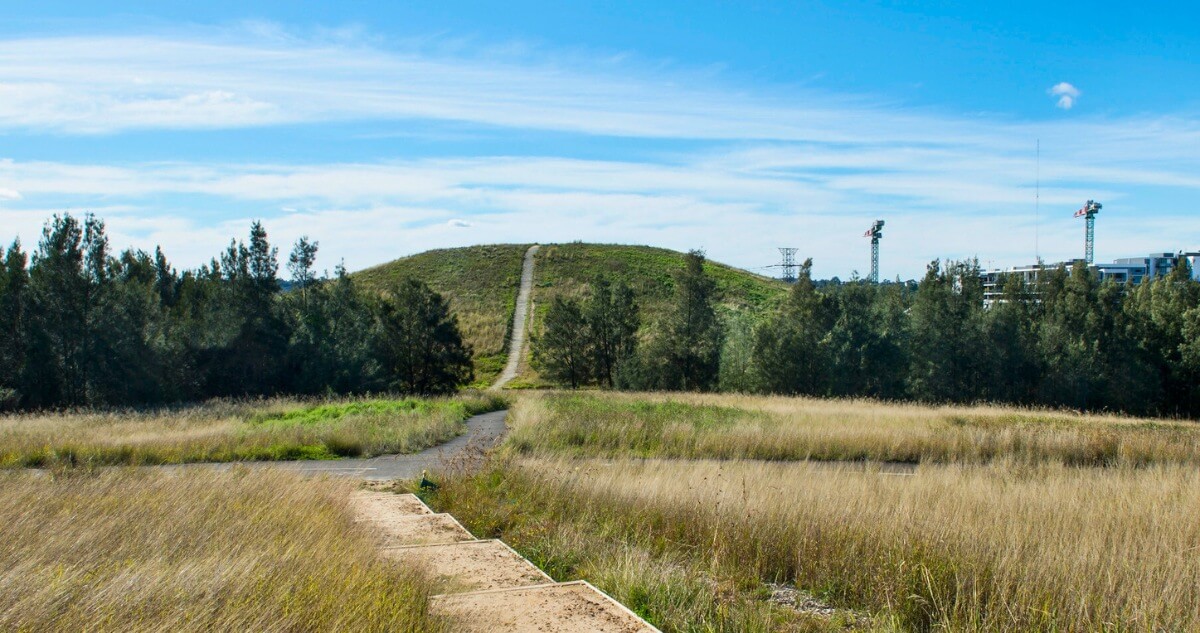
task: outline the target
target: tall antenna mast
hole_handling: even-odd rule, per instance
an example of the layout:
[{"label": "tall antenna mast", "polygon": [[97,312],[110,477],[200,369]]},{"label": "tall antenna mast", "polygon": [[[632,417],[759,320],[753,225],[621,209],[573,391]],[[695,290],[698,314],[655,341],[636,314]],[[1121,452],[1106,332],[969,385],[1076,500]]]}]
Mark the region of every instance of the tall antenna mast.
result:
[{"label": "tall antenna mast", "polygon": [[1040,250],[1040,139],[1038,139],[1036,149],[1036,158],[1035,177],[1036,181],[1035,192],[1035,261],[1039,264],[1041,263]]},{"label": "tall antenna mast", "polygon": [[879,244],[882,237],[882,229],[885,224],[885,220],[876,220],[870,229],[864,233],[864,237],[871,237],[872,255],[871,270],[869,282],[879,284]]},{"label": "tall antenna mast", "polygon": [[781,247],[778,249],[782,257],[782,261],[780,265],[782,272],[781,279],[785,282],[790,284],[795,282],[797,278],[796,271],[795,255],[799,248]]},{"label": "tall antenna mast", "polygon": [[1094,263],[1094,234],[1095,216],[1101,210],[1102,205],[1092,200],[1088,200],[1082,208],[1075,213],[1073,217],[1084,217],[1086,221],[1085,244],[1085,259],[1087,264],[1090,265]]}]

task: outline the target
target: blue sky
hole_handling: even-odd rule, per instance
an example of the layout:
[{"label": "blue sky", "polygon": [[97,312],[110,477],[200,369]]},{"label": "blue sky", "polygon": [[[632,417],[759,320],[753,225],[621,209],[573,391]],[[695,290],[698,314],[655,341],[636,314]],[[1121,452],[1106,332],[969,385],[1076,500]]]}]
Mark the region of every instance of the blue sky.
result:
[{"label": "blue sky", "polygon": [[882,261],[884,276],[917,277],[932,258],[974,257],[996,266],[1080,256],[1083,228],[1071,213],[1090,197],[1105,203],[1096,234],[1099,259],[1200,247],[1200,80],[1198,11],[1165,4],[1101,5],[1094,3],[807,2],[407,3],[74,3],[0,3],[7,19],[0,27],[0,240],[34,246],[43,220],[54,211],[95,212],[107,220],[115,246],[162,247],[180,266],[198,266],[259,218],[282,248],[303,233],[321,241],[324,268],[343,258],[352,270],[430,248],[480,243],[583,240],[704,248],[714,259],[753,269],[775,262],[777,246],[794,246],[815,259],[817,275],[847,277],[870,266],[864,231],[875,217],[887,219]]}]

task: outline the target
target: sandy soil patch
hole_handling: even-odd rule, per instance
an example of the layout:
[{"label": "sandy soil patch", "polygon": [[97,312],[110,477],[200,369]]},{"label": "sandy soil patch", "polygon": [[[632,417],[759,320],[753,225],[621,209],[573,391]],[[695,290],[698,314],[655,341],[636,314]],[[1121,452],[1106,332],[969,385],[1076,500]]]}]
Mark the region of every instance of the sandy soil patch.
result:
[{"label": "sandy soil patch", "polygon": [[552,579],[499,540],[487,540],[447,544],[412,547],[384,550],[385,557],[401,561],[412,561],[421,564],[444,585],[437,592],[447,594],[496,589],[513,588],[552,583]]},{"label": "sandy soil patch", "polygon": [[530,588],[501,590],[436,597],[433,603],[434,609],[457,617],[464,631],[474,633],[496,632],[519,633],[591,633],[597,631],[617,633],[653,633],[656,629],[642,621],[622,606],[583,581]]}]

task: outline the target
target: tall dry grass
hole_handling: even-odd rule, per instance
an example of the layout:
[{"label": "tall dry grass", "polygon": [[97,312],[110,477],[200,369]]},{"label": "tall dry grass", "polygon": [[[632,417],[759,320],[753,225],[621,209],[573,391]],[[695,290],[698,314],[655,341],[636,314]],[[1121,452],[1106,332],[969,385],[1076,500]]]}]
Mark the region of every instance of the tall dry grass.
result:
[{"label": "tall dry grass", "polygon": [[[1200,631],[1200,473],[1189,467],[1082,469],[1060,466],[923,466],[910,476],[810,464],[696,460],[612,460],[547,458],[514,460],[485,475],[450,484],[438,498],[440,505],[503,535],[549,568],[585,576],[644,611],[665,630],[787,630],[764,613],[730,598],[721,613],[722,593],[755,596],[757,582],[791,582],[839,605],[874,612],[871,627],[902,630],[1005,631]],[[501,497],[491,509],[473,489],[479,488]],[[682,596],[708,583],[702,599]],[[731,622],[729,613],[741,608],[741,619]]]},{"label": "tall dry grass", "polygon": [[0,467],[79,465],[150,464],[267,460],[313,459],[415,452],[453,438],[465,429],[463,422],[469,415],[502,407],[504,403],[492,395],[466,394],[452,399],[376,399],[348,398],[310,401],[282,398],[259,401],[215,401],[173,410],[52,413],[0,416]]},{"label": "tall dry grass", "polygon": [[1083,466],[1143,466],[1153,464],[1200,464],[1200,424],[1188,421],[1155,420],[988,406],[934,406],[867,401],[725,395],[677,394],[557,393],[524,396],[512,409],[509,447],[526,454],[560,453],[581,456],[623,456],[777,460],[894,461],[913,463],[1054,463]]},{"label": "tall dry grass", "polygon": [[379,560],[365,528],[355,523],[347,502],[352,485],[342,481],[304,479],[277,471],[232,472],[184,471],[169,475],[130,470],[60,476],[9,473],[0,475],[0,629],[19,631],[443,631],[451,628],[427,614],[427,583],[417,570],[402,570]]}]

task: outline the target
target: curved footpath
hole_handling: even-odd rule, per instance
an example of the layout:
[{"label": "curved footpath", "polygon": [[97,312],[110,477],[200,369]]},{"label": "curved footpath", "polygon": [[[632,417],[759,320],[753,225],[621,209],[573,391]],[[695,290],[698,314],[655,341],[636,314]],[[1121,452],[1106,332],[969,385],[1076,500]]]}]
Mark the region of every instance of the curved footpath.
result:
[{"label": "curved footpath", "polygon": [[[227,469],[236,465],[254,467],[269,467],[308,473],[325,473],[351,476],[370,481],[386,481],[418,477],[422,470],[433,468],[444,460],[451,460],[462,455],[468,448],[487,449],[497,444],[504,434],[507,411],[502,410],[472,417],[467,422],[467,432],[447,442],[415,454],[401,455],[387,455],[370,458],[346,458],[334,460],[312,460],[202,464],[208,467]],[[528,249],[524,257],[520,285],[513,316],[513,325],[506,366],[490,388],[497,391],[517,376],[524,348],[534,279],[534,265],[539,246],[535,244]]]},{"label": "curved footpath", "polygon": [[528,249],[524,257],[520,286],[514,311],[512,334],[509,344],[507,364],[490,388],[492,390],[498,390],[517,376],[526,338],[526,333],[534,276],[535,256],[540,246],[535,244]]},{"label": "curved footpath", "polygon": [[369,458],[345,458],[333,460],[313,460],[192,464],[163,467],[172,468],[184,466],[203,466],[224,470],[237,466],[274,468],[314,474],[324,473],[351,476],[370,481],[385,481],[414,478],[420,475],[422,470],[435,468],[440,462],[462,456],[467,450],[483,450],[495,446],[504,435],[507,410],[500,410],[471,417],[467,421],[467,432],[447,442],[414,454],[402,454],[386,455]]}]

